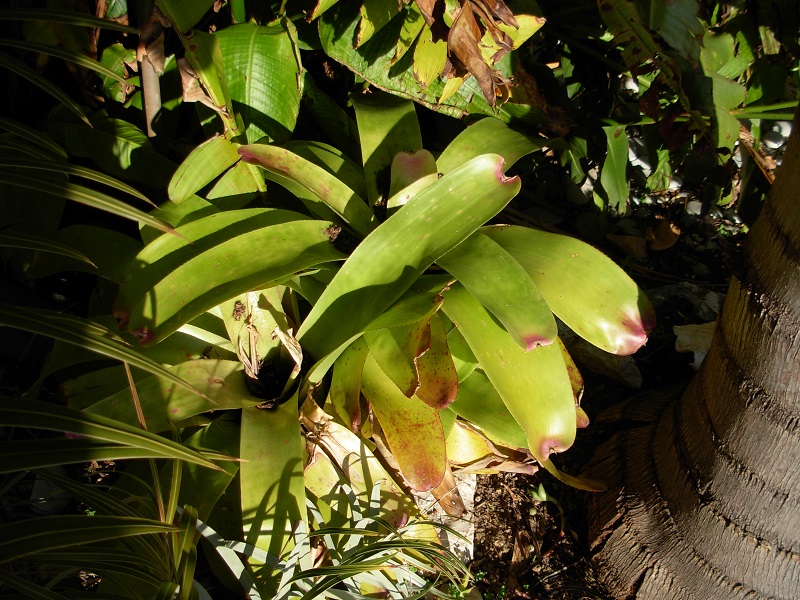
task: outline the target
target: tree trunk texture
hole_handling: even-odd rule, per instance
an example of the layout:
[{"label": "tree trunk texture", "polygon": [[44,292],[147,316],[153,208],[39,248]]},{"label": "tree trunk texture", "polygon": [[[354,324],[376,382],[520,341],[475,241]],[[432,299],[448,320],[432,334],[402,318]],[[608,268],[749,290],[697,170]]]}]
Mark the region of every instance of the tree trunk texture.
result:
[{"label": "tree trunk texture", "polygon": [[800,114],[798,110],[784,160],[763,210],[748,236],[742,272],[732,279],[710,350],[700,370],[684,393],[630,404],[624,411],[638,426],[627,429],[599,449],[588,474],[609,484],[609,491],[589,499],[591,551],[600,576],[613,595],[620,598],[719,600],[767,598],[800,599]]}]

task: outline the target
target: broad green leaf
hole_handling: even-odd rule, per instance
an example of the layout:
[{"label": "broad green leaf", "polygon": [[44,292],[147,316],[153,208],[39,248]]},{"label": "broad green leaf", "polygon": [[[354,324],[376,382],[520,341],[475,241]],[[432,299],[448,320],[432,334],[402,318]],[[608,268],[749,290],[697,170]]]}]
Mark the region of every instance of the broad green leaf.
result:
[{"label": "broad green leaf", "polygon": [[[247,408],[242,411],[240,445],[240,472],[242,522],[245,542],[258,547],[275,556],[279,556],[294,546],[292,534],[300,522],[306,522],[305,490],[303,480],[304,446],[298,419],[297,395],[274,409]],[[271,575],[265,565],[261,581],[268,581],[281,574]]]},{"label": "broad green leaf", "polygon": [[541,462],[547,460],[551,452],[560,452],[569,448],[575,440],[576,426],[575,404],[566,367],[558,344],[540,346],[527,352],[522,350],[481,304],[457,283],[446,294],[443,309],[464,336],[486,375],[502,399],[509,411],[525,432],[529,449],[535,458]]},{"label": "broad green leaf", "polygon": [[40,8],[32,8],[28,9],[0,10],[0,20],[47,21],[69,25],[91,28],[100,28],[134,34],[138,33],[137,29],[111,20],[103,19],[72,9]]},{"label": "broad green leaf", "polygon": [[[163,438],[137,427],[125,424],[99,415],[95,415],[56,405],[27,399],[23,400],[3,397],[0,402],[0,414],[5,425],[66,432],[87,438],[91,441],[100,440],[149,452],[149,456],[158,456],[183,460],[216,469],[215,465],[195,451],[181,444]],[[46,449],[48,442],[35,441]],[[87,441],[78,439],[69,441]]]},{"label": "broad green leaf", "polygon": [[97,72],[99,75],[125,83],[125,79],[117,73],[109,69],[99,62],[79,53],[58,47],[4,37],[0,41],[0,46],[6,46],[37,53],[43,54],[74,63],[83,68]]},{"label": "broad green leaf", "polygon": [[[218,465],[223,470],[213,470],[201,468],[191,463],[183,463],[179,504],[184,505],[193,502],[201,520],[207,520],[219,499],[233,480],[239,469],[239,463],[232,461],[219,461]],[[240,430],[239,425],[223,419],[217,419],[207,426],[200,429],[184,441],[188,446],[213,451],[221,455],[238,456],[239,450],[239,436]]]},{"label": "broad green leaf", "polygon": [[407,398],[385,374],[370,354],[365,361],[362,379],[363,392],[369,401],[382,429],[388,445],[405,479],[414,490],[427,491],[438,486],[444,476],[447,461],[444,434],[437,410],[428,406],[417,398]]},{"label": "broad green leaf", "polygon": [[[171,423],[178,423],[190,417],[209,411],[214,411],[245,408],[259,403],[260,399],[251,396],[246,385],[241,363],[237,361],[199,359],[185,362],[168,369],[176,376],[192,385],[205,396],[200,396],[157,377],[149,377],[136,383],[136,390],[148,430],[157,433],[168,430]],[[100,415],[134,426],[139,424],[130,389],[126,389],[88,407],[84,412]]]},{"label": "broad green leaf", "polygon": [[459,332],[458,328],[454,327],[447,334],[447,341],[450,354],[456,368],[459,382],[463,382],[478,366],[478,362],[463,335]]},{"label": "broad green leaf", "polygon": [[[248,209],[212,215],[176,229],[182,236],[178,245],[160,238],[143,250],[135,261],[121,288],[115,312],[144,345],[155,342],[169,335],[196,316],[230,298],[249,290],[267,287],[300,271],[325,262],[341,260],[344,256],[333,244],[333,225],[329,222],[300,219],[296,213],[265,209]],[[231,212],[233,217],[238,220],[230,223]]]},{"label": "broad green leaf", "polygon": [[10,231],[0,231],[0,246],[26,249],[65,256],[85,263],[91,267],[96,267],[89,257],[77,250],[69,246],[50,239],[32,235]]},{"label": "broad green leaf", "polygon": [[298,332],[298,339],[309,356],[319,360],[362,331],[394,303],[433,262],[468,237],[481,224],[499,212],[518,192],[520,184],[517,178],[507,179],[502,174],[502,159],[496,155],[483,155],[454,170],[416,196],[369,235],[349,257],[315,305]]},{"label": "broad green leaf", "polygon": [[360,404],[361,384],[363,365],[369,352],[369,348],[363,338],[359,338],[348,347],[336,360],[334,364],[329,394],[330,401],[336,413],[345,425],[354,431],[358,431],[362,425]]},{"label": "broad green leaf", "polygon": [[317,86],[314,80],[306,69],[304,75],[302,104],[328,139],[336,140],[336,145],[353,160],[360,160],[360,153],[358,145],[358,134],[356,122],[337,102]]},{"label": "broad green leaf", "polygon": [[498,243],[521,264],[533,279],[551,310],[576,333],[594,345],[611,353],[623,355],[632,354],[647,341],[647,333],[655,326],[655,315],[649,300],[633,281],[610,259],[589,245],[570,237],[517,226],[500,226],[483,228],[481,232]]},{"label": "broad green leaf", "polygon": [[167,186],[177,165],[159,153],[146,134],[135,126],[123,120],[105,117],[93,118],[89,127],[70,118],[64,118],[56,112],[48,121],[48,127],[69,152],[71,156],[89,158],[105,172],[124,181],[131,181],[154,187]]},{"label": "broad green leaf", "polygon": [[415,1],[405,5],[403,20],[394,55],[391,62],[396,62],[400,60],[412,46],[419,36],[426,24],[421,12]]},{"label": "broad green leaf", "polygon": [[120,43],[114,43],[104,49],[100,58],[100,63],[106,68],[114,73],[115,77],[113,78],[101,76],[103,87],[107,95],[112,99],[118,102],[123,102],[127,99],[129,92],[133,90],[133,81],[129,81],[126,77],[129,64],[133,64],[136,59],[136,50],[132,48],[126,48]]},{"label": "broad green leaf", "polygon": [[459,416],[480,428],[490,440],[501,445],[512,448],[527,448],[528,443],[525,433],[487,377],[481,370],[475,370],[467,377],[461,381],[456,399],[448,408]]},{"label": "broad green leaf", "polygon": [[363,337],[373,358],[385,373],[407,398],[411,398],[418,390],[420,383],[417,373],[416,361],[429,349],[431,340],[431,333],[429,324],[427,319],[410,325],[366,331]]},{"label": "broad green leaf", "polygon": [[541,149],[548,145],[554,146],[555,142],[521,133],[512,129],[502,121],[491,117],[486,117],[471,125],[463,131],[446,147],[437,160],[437,166],[440,173],[446,173],[458,167],[475,156],[486,153],[497,153],[505,159],[504,170],[509,168],[524,156]]},{"label": "broad green leaf", "polygon": [[263,172],[255,166],[240,161],[226,171],[206,194],[206,198],[217,206],[226,210],[244,208],[266,191],[266,185],[264,179]]},{"label": "broad green leaf", "polygon": [[[400,152],[395,155],[391,163],[391,180],[387,207],[391,208],[405,204],[414,195],[438,179],[439,175],[435,158],[429,151],[423,149],[412,153]],[[413,193],[407,188],[417,182],[421,182],[421,186],[413,188]],[[401,200],[396,198],[400,192],[406,192]]]},{"label": "broad green leaf", "polygon": [[[218,37],[212,34],[201,31],[195,31],[190,39],[183,42],[186,50],[186,58],[190,64],[201,84],[203,89],[216,107],[224,112],[222,113],[228,135],[236,136],[244,132],[238,130],[237,123],[232,114],[231,96],[229,92],[223,59]],[[192,0],[180,0],[184,2],[192,2]]]},{"label": "broad green leaf", "polygon": [[9,562],[38,552],[130,536],[166,533],[176,530],[174,526],[154,520],[130,517],[67,515],[60,515],[14,521],[0,526],[0,562]]},{"label": "broad green leaf", "polygon": [[611,125],[603,128],[607,141],[607,152],[600,175],[600,182],[605,193],[609,204],[620,214],[624,213],[628,202],[629,188],[627,175],[628,155],[628,140],[625,125]]},{"label": "broad green leaf", "polygon": [[243,23],[221,29],[215,36],[221,49],[227,84],[233,104],[232,109],[243,118],[248,142],[252,144],[266,136],[271,141],[284,141],[290,136],[297,118],[302,90],[302,69],[292,35],[294,25],[285,18],[260,27],[254,23]]},{"label": "broad green leaf", "polygon": [[352,160],[340,150],[322,142],[312,141],[299,141],[291,140],[282,145],[282,147],[323,168],[345,184],[362,198],[367,198],[367,190],[362,167]]},{"label": "broad green leaf", "polygon": [[361,152],[369,202],[373,207],[379,200],[388,198],[388,179],[392,161],[398,152],[415,152],[422,149],[422,139],[413,103],[403,99],[378,91],[368,95],[352,95],[351,100],[355,109],[361,147]]},{"label": "broad green leaf", "polygon": [[448,347],[448,338],[441,320],[435,313],[430,320],[431,341],[429,349],[417,359],[416,363],[419,380],[419,388],[416,393],[416,397],[435,409],[442,409],[449,405],[456,397],[459,387],[459,381],[458,374]]},{"label": "broad green leaf", "polygon": [[698,40],[702,38],[704,31],[703,23],[698,19],[699,4],[693,0],[652,0],[650,4],[649,27],[664,39],[671,47],[676,49],[688,59],[692,61],[696,61],[701,50],[701,46]]},{"label": "broad green leaf", "polygon": [[[308,200],[315,198],[321,203],[330,208],[358,233],[365,236],[376,227],[377,220],[363,199],[344,183],[321,167],[289,150],[275,146],[260,144],[253,144],[240,147],[239,152],[245,162],[258,165],[269,172],[290,180],[295,184],[307,190],[312,195],[303,195]],[[282,179],[276,179],[277,182],[282,184]]]},{"label": "broad green leaf", "polygon": [[39,309],[21,307],[0,303],[0,324],[42,335],[66,342],[107,357],[125,362],[158,376],[164,377],[190,390],[195,391],[190,385],[174,375],[159,364],[139,354],[126,342],[110,330],[92,321]]},{"label": "broad green leaf", "polygon": [[174,173],[168,187],[169,200],[179,204],[209,184],[239,160],[237,146],[224,137],[220,136],[215,136],[195,148],[184,160]]},{"label": "broad green leaf", "polygon": [[213,0],[156,0],[156,4],[159,8],[170,21],[176,30],[180,33],[188,32],[203,16],[213,5]]},{"label": "broad green leaf", "polygon": [[90,123],[79,105],[55,84],[32,68],[25,63],[5,53],[0,52],[0,67],[9,71],[27,80],[34,85],[57,100],[88,125]]},{"label": "broad green leaf", "polygon": [[557,326],[551,311],[532,279],[522,266],[497,243],[477,232],[438,260],[437,264],[448,271],[500,321],[518,345],[525,350],[530,350],[538,346],[551,344],[557,338]]}]

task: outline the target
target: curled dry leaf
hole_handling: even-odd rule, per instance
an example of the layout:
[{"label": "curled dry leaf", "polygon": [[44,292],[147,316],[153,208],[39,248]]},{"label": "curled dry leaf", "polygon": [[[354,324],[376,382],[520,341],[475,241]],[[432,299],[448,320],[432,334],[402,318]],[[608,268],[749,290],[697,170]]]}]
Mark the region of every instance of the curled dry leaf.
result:
[{"label": "curled dry leaf", "polygon": [[645,232],[645,238],[650,249],[656,251],[668,249],[675,245],[680,237],[681,232],[679,226],[664,219],[659,219],[657,223],[653,226],[648,226]]},{"label": "curled dry leaf", "polygon": [[498,27],[498,23],[510,26],[519,27],[513,14],[502,0],[464,0],[453,21],[452,26],[447,34],[442,18],[446,3],[442,0],[417,0],[417,5],[432,33],[432,40],[443,39],[446,35],[448,52],[448,61],[441,76],[448,78],[464,78],[470,74],[475,77],[488,103],[494,107],[498,96],[507,98],[511,81],[496,70],[484,59],[480,47],[481,40],[487,30],[499,49],[491,58],[492,65],[500,60],[512,47],[512,41],[508,35]]}]

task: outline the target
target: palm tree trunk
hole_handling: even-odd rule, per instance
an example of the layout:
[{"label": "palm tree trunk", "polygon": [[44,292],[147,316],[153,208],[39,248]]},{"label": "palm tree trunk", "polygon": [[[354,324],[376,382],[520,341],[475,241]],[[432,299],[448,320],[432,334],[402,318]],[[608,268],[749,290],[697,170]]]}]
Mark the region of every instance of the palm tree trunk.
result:
[{"label": "palm tree trunk", "polygon": [[749,234],[742,272],[732,279],[710,350],[699,373],[678,399],[665,395],[629,406],[627,416],[639,423],[600,448],[589,474],[609,482],[610,490],[592,499],[590,508],[592,553],[601,577],[613,595],[621,598],[719,600],[766,598],[800,599],[800,114],[798,110],[784,161],[763,210]]}]

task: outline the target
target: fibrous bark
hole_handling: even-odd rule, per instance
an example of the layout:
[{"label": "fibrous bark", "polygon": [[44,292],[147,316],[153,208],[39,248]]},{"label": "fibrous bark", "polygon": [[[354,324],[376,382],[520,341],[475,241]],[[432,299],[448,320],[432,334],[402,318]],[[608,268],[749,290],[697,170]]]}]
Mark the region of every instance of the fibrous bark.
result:
[{"label": "fibrous bark", "polygon": [[609,491],[592,498],[590,507],[592,552],[600,576],[613,594],[620,598],[684,599],[800,598],[800,111],[784,159],[761,215],[749,234],[742,272],[733,278],[708,355],[695,379],[678,398],[663,395],[628,406],[627,416],[638,423],[600,448],[588,474],[609,482]]}]

